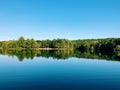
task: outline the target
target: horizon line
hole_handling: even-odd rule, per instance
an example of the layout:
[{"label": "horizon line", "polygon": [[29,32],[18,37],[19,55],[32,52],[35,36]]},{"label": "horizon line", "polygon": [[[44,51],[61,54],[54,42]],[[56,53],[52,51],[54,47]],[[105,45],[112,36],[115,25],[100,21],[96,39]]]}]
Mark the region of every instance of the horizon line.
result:
[{"label": "horizon line", "polygon": [[42,40],[40,41],[44,40],[48,40],[61,39],[74,40],[90,40],[95,39],[93,40],[100,39],[113,39],[111,38],[116,39],[120,38],[120,37],[109,37],[97,38],[84,38],[74,39],[62,38],[58,38],[48,39],[50,38],[44,39],[36,39],[32,37],[33,38],[25,38],[24,36],[20,36],[18,39],[14,39],[4,40],[0,40],[1,41],[15,41],[19,39],[20,37],[24,37],[25,40],[29,39],[33,39],[37,41],[38,40]]}]

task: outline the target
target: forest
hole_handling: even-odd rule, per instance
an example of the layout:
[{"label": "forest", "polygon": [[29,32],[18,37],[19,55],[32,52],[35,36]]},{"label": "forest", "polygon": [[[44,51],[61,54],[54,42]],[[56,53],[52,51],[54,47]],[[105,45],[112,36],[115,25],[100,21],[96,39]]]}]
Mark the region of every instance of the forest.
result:
[{"label": "forest", "polygon": [[59,39],[48,40],[50,39],[42,40],[34,40],[33,38],[31,39],[26,39],[22,36],[17,40],[1,41],[0,42],[0,49],[3,50],[8,50],[6,51],[11,50],[69,50],[67,49],[72,50],[79,50],[81,53],[86,52],[88,51],[92,53],[96,53],[109,54],[114,53],[118,56],[120,56],[120,38],[113,38],[97,39],[86,39],[80,40],[82,39],[76,40],[61,39],[57,38]]}]

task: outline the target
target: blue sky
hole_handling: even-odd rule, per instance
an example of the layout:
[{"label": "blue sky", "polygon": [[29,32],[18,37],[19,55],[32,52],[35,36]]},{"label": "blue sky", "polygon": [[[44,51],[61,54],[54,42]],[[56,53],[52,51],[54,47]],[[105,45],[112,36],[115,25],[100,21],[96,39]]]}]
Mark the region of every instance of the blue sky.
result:
[{"label": "blue sky", "polygon": [[72,39],[76,39],[97,38],[101,38],[116,37],[120,37],[120,0],[0,0],[0,40],[18,39],[20,36],[24,36],[26,38],[33,38],[42,40],[43,39],[63,38]]}]

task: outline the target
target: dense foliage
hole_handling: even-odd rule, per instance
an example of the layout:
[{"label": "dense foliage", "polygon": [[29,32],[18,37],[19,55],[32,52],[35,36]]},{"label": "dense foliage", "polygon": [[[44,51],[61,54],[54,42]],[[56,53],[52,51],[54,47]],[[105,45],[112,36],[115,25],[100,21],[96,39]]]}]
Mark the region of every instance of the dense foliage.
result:
[{"label": "dense foliage", "polygon": [[18,40],[2,41],[0,43],[0,54],[3,54],[11,56],[16,56],[20,59],[18,60],[23,60],[25,58],[31,58],[31,59],[35,57],[35,56],[50,57],[56,58],[59,59],[65,59],[70,57],[87,58],[102,58],[114,60],[115,59],[120,60],[120,38],[114,38],[98,39],[94,39],[76,40],[58,39],[48,40],[50,39],[44,40],[34,40],[33,38],[31,39],[23,39],[25,38],[21,36]]},{"label": "dense foliage", "polygon": [[17,49],[15,50],[19,50],[23,49],[21,50],[37,49],[40,50],[38,49],[48,48],[55,49],[53,48],[60,49],[68,49],[79,50],[81,52],[90,51],[91,53],[95,52],[99,52],[104,54],[108,53],[106,54],[113,53],[117,53],[119,56],[120,48],[120,38],[114,38],[98,39],[93,39],[77,40],[72,40],[62,39],[58,39],[48,40],[50,39],[44,40],[34,40],[33,38],[31,39],[23,39],[25,38],[21,36],[18,40],[5,41],[1,41],[0,44],[0,49],[8,50],[12,50]]}]

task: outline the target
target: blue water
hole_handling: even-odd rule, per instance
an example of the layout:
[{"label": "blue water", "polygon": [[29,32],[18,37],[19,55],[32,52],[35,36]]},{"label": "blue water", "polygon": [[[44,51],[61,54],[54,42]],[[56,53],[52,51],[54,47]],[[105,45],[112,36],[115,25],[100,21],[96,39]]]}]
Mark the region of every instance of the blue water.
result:
[{"label": "blue water", "polygon": [[81,58],[81,59],[74,58],[70,58],[66,60],[58,60],[51,58],[48,59],[40,57],[38,59],[37,57],[32,60],[28,59],[23,60],[25,61],[19,62],[19,61],[16,57],[12,57],[4,56],[0,55],[0,90],[120,90],[120,62],[116,61],[111,61],[92,59],[85,59]]}]

